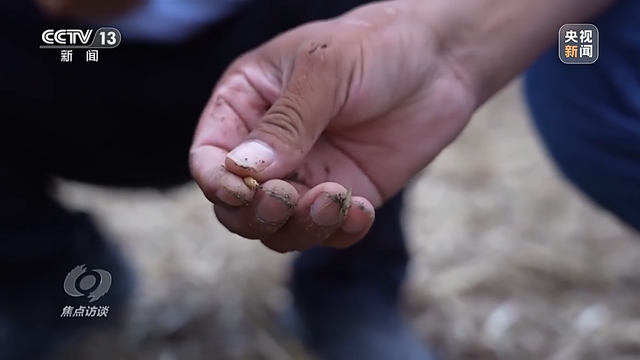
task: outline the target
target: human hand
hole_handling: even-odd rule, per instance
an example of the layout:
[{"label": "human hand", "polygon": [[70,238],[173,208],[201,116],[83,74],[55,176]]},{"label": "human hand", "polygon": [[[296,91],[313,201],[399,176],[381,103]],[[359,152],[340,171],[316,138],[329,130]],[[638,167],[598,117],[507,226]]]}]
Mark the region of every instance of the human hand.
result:
[{"label": "human hand", "polygon": [[[463,129],[475,108],[475,96],[453,64],[440,54],[439,40],[411,1],[400,0],[364,6],[333,20],[308,24],[285,33],[235,61],[221,78],[200,118],[190,155],[190,164],[193,176],[207,198],[213,203],[216,216],[227,229],[246,238],[261,240],[267,247],[280,252],[302,250],[318,245],[341,248],[349,246],[364,237],[373,222],[375,209],[405,186],[409,180],[427,166]],[[254,190],[242,180],[249,175],[262,184]]]}]

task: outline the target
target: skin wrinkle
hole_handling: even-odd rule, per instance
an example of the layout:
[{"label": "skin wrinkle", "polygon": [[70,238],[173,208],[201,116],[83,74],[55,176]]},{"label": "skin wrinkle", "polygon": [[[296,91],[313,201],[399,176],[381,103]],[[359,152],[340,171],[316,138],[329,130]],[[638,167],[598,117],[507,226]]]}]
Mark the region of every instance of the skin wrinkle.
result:
[{"label": "skin wrinkle", "polygon": [[[342,105],[335,114],[340,114],[339,118],[335,120],[343,119],[347,119],[350,117],[346,105],[350,103],[354,95],[357,97],[360,92],[361,87],[364,82],[365,70],[365,66],[364,62],[365,52],[363,43],[359,43],[359,58],[355,57],[349,60],[348,75],[348,81],[344,84],[345,90],[344,100]],[[340,127],[341,120],[328,124],[327,129],[329,131],[333,128]],[[336,99],[339,99],[338,91],[336,91]],[[357,77],[358,81],[354,81]]]},{"label": "skin wrinkle", "polygon": [[[359,46],[360,54],[360,58],[358,64],[359,66],[356,71],[354,66],[354,72],[359,71],[358,81],[356,83],[352,82],[351,83],[350,91],[346,94],[349,96],[354,88],[358,91],[364,81],[365,71],[366,66],[365,61],[365,52],[364,43],[360,43]],[[352,77],[351,80],[352,80],[356,77]]]},{"label": "skin wrinkle", "polygon": [[[344,193],[346,187],[352,188],[361,197],[354,199],[354,206],[348,217],[364,226],[364,232],[372,225],[357,204],[368,208],[373,216],[373,201],[378,207],[389,194],[396,191],[396,184],[412,174],[398,166],[398,155],[389,154],[388,148],[395,148],[389,136],[415,138],[428,124],[411,121],[411,113],[424,114],[431,105],[413,100],[412,89],[425,87],[422,76],[433,76],[420,60],[429,63],[432,52],[422,41],[431,34],[409,33],[422,26],[410,10],[402,7],[408,17],[402,19],[386,14],[384,9],[390,5],[372,6],[352,12],[353,17],[369,19],[369,26],[339,25],[335,22],[306,25],[281,36],[249,55],[243,61],[256,63],[260,71],[272,72],[287,79],[278,85],[285,98],[278,99],[277,108],[270,109],[266,126],[254,129],[253,137],[275,145],[279,158],[261,174],[262,180],[277,178],[298,169],[299,186],[295,189],[305,200],[296,211],[296,218],[287,229],[282,229],[276,237],[263,239],[273,247],[280,247],[284,250],[290,246],[279,242],[318,230],[306,220],[309,206],[318,194],[314,190],[319,183],[333,194]],[[289,133],[301,125],[307,126],[281,143],[272,135],[285,137],[287,131],[271,125],[289,115]],[[242,223],[252,219],[234,218],[233,214],[222,209],[220,213],[233,228],[243,233]],[[334,239],[344,245],[356,241],[357,233],[350,237],[343,233],[335,233]],[[413,140],[396,146],[403,151],[421,151],[430,146],[424,144],[413,150]],[[238,62],[220,82],[230,81],[232,73],[242,68],[242,62]],[[283,66],[272,70],[259,64],[268,64],[280,61]],[[247,107],[257,103],[258,95],[244,100]],[[424,54],[401,55],[410,45],[412,51]],[[323,132],[328,122],[340,125]],[[422,130],[411,132],[406,126],[418,126]],[[322,137],[313,149],[311,142],[318,136]],[[242,170],[229,167],[230,172],[244,174]],[[383,163],[382,167],[375,165],[378,155]],[[393,176],[383,169],[389,166],[393,169]],[[377,146],[369,144],[371,137],[376,138]],[[390,107],[398,108],[398,113],[389,113]],[[266,81],[258,76],[254,83]],[[391,124],[403,123],[399,129]],[[407,104],[413,104],[412,109],[406,109]],[[409,67],[417,69],[415,75]],[[234,101],[235,109],[241,105]],[[306,135],[314,139],[297,136]],[[446,109],[434,113],[444,113]]]},{"label": "skin wrinkle", "polygon": [[[331,119],[335,118],[337,114],[341,114],[342,106],[337,104],[345,104],[348,97],[349,87],[344,84],[349,84],[352,77],[352,67],[350,63],[347,65],[348,73],[347,77],[349,80],[349,82],[342,81],[341,76],[344,72],[344,68],[343,68],[345,61],[342,57],[338,56],[338,52],[332,51],[331,55],[335,56],[333,62],[337,65],[333,68],[335,76],[332,78],[332,82],[338,82],[338,86],[330,86],[335,89],[333,95],[333,102],[334,106],[330,111]],[[346,90],[343,89],[346,87]]]},{"label": "skin wrinkle", "polygon": [[[248,66],[241,69],[241,73],[245,78],[251,88],[257,90],[256,93],[259,95],[266,105],[264,112],[266,113],[276,100],[282,91],[278,86],[281,82],[280,78],[269,76],[269,72],[264,73],[258,69],[254,69],[253,67]],[[264,78],[266,82],[259,82],[260,77]],[[256,70],[254,75],[251,74]]]},{"label": "skin wrinkle", "polygon": [[[233,76],[229,82],[231,84],[221,89],[220,96],[224,97],[227,104],[236,114],[240,114],[244,113],[240,109],[235,106],[233,100],[237,98],[240,94],[247,92],[253,92],[252,86],[247,79],[245,74],[241,72],[238,74]],[[244,88],[245,85],[249,85],[248,89]],[[245,130],[250,131],[248,128]]]},{"label": "skin wrinkle", "polygon": [[[343,65],[344,59],[343,52],[335,49],[342,49],[341,43],[335,43],[331,36],[325,41],[318,42],[317,50],[308,54],[301,54],[302,58],[305,59],[309,67],[309,74],[317,70],[318,65],[323,72],[325,72],[333,70],[333,76],[319,77],[325,81],[335,82],[339,81],[344,70]],[[336,84],[334,83],[323,88],[335,88],[333,105],[329,111],[329,118],[332,119],[339,114],[346,103],[344,94],[348,92],[348,83],[346,85],[343,80]],[[311,109],[315,111],[327,111],[324,109]],[[315,48],[314,43],[312,43],[312,48]],[[309,86],[314,86],[310,81]]]},{"label": "skin wrinkle", "polygon": [[[494,88],[527,60],[544,39],[544,32],[557,29],[556,25],[568,15],[578,17],[586,14],[584,8],[603,0],[498,0],[407,0],[372,4],[360,7],[340,17],[339,21],[317,22],[301,26],[276,38],[247,56],[245,60],[264,71],[285,78],[278,86],[283,97],[265,119],[271,122],[255,129],[252,136],[276,146],[276,161],[261,173],[262,180],[277,179],[296,170],[299,183],[289,183],[302,200],[290,222],[274,236],[262,239],[268,247],[286,250],[296,247],[295,238],[323,240],[330,235],[343,244],[356,242],[356,237],[317,228],[308,220],[309,207],[323,189],[334,195],[344,192],[344,187],[353,188],[362,196],[353,203],[360,201],[371,209],[389,199],[457,137],[482,99],[494,90],[477,88],[478,81]],[[244,213],[237,215],[220,207],[221,222],[242,234],[251,234],[255,219]],[[355,205],[349,213],[350,220],[370,228],[371,223],[362,220],[363,215]],[[524,39],[532,43],[524,51],[513,53],[513,44],[521,43]],[[250,108],[257,98],[246,97],[243,104]],[[369,26],[353,26],[359,19],[366,19]],[[256,151],[256,155],[270,160],[272,154]],[[218,179],[220,184],[233,183],[237,178]],[[228,170],[239,175],[245,173],[229,165]],[[236,71],[241,64],[234,63],[231,70]],[[262,68],[261,63],[280,66]],[[228,75],[221,80],[223,84],[231,79]],[[329,175],[324,168],[329,164],[331,171]],[[465,83],[464,79],[471,79],[475,84]],[[484,83],[483,77],[492,77]]]},{"label": "skin wrinkle", "polygon": [[[272,127],[264,127],[263,131],[276,139],[283,144],[288,144],[288,139],[296,139],[300,138],[302,129],[304,128],[301,121],[302,115],[295,105],[296,101],[288,94],[284,94],[279,98],[279,107],[272,107],[264,118],[263,123],[275,125]],[[278,129],[278,131],[273,131],[274,129]],[[273,144],[268,145],[273,146]]]},{"label": "skin wrinkle", "polygon": [[[304,130],[308,128],[304,122],[305,117],[304,113],[312,113],[320,110],[308,108],[308,104],[298,96],[293,96],[288,92],[284,92],[280,99],[280,106],[285,108],[272,107],[269,114],[264,120],[276,126],[283,131],[279,134],[275,134],[276,131],[269,131],[269,133],[285,143],[287,138],[294,139],[306,139],[309,137],[300,135],[306,135]],[[306,87],[313,93],[315,85],[306,74],[315,71],[319,64],[324,71],[332,66],[326,64],[324,57],[309,51],[304,53],[298,54],[298,59],[302,59],[294,63],[294,68],[292,74],[298,73],[305,74],[292,77],[289,81],[288,88],[294,93],[306,93],[300,89]],[[325,46],[324,50],[320,44],[320,50],[324,55]],[[311,43],[311,50],[315,49],[315,44]],[[300,71],[301,66],[305,71]]]}]

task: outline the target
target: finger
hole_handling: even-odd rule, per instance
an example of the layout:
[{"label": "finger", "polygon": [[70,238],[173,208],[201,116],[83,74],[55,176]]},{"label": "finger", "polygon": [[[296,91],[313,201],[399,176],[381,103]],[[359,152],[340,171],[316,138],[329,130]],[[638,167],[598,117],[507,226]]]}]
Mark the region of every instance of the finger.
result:
[{"label": "finger", "polygon": [[259,239],[274,233],[285,224],[298,204],[299,197],[297,192],[293,186],[286,182],[281,180],[272,180],[266,182],[257,189],[253,201],[249,204],[241,207],[219,206],[214,206],[214,210],[219,221],[230,231],[243,237],[250,239]]},{"label": "finger", "polygon": [[236,206],[246,204],[251,200],[253,191],[242,185],[241,177],[227,172],[224,164],[228,150],[238,145],[249,134],[247,123],[256,122],[266,109],[266,100],[254,89],[252,84],[242,75],[235,73],[223,77],[202,113],[194,136],[194,140],[190,156],[190,168],[193,177],[210,201],[217,203],[216,197],[220,196],[223,203]]},{"label": "finger", "polygon": [[240,146],[234,148],[228,155],[225,164],[230,171],[242,176],[253,176],[260,180],[274,178],[281,178],[294,171],[313,146],[332,118],[336,116],[346,101],[352,64],[345,60],[345,53],[327,41],[311,43],[299,50],[291,50],[289,46],[286,50],[291,52],[289,64],[285,61],[283,72],[283,88],[279,97],[259,121]]},{"label": "finger", "polygon": [[315,187],[302,196],[297,207],[284,226],[270,236],[266,236],[260,239],[267,247],[278,252],[301,251],[322,243],[343,225],[345,219],[348,215],[348,209],[350,197],[346,188],[336,183],[324,183]]},{"label": "finger", "polygon": [[349,211],[341,228],[337,230],[320,245],[333,248],[344,249],[360,241],[370,231],[375,219],[375,208],[369,201],[361,197],[353,197]]},{"label": "finger", "polygon": [[249,129],[254,127],[257,122],[265,113],[277,94],[277,86],[269,76],[270,68],[261,68],[259,64],[255,64],[256,60],[239,59],[240,65],[235,65],[221,78],[200,117],[195,134],[192,148],[197,148],[204,145],[217,147],[229,151],[238,146],[249,135]]},{"label": "finger", "polygon": [[224,204],[228,206],[241,206],[250,203],[254,196],[255,191],[247,186],[242,178],[227,171],[223,164],[224,159],[226,155],[226,151],[212,146],[202,146],[192,151],[190,155],[190,164],[192,171],[192,175],[205,196],[212,203],[220,205]]}]

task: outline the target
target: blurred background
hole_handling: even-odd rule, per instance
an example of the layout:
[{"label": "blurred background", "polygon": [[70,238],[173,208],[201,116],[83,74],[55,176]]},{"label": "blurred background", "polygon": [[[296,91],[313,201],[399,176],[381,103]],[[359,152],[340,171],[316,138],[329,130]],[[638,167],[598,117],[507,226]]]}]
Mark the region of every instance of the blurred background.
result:
[{"label": "blurred background", "polygon": [[[532,131],[520,92],[520,84],[517,80],[486,105],[477,115],[460,139],[437,159],[411,186],[405,217],[413,254],[410,279],[406,291],[407,312],[424,340],[439,347],[449,359],[579,360],[600,359],[640,359],[640,238],[605,213],[600,212],[558,176]],[[285,284],[290,256],[273,253],[259,243],[232,236],[215,219],[211,206],[193,184],[167,193],[148,191],[113,191],[64,182],[59,196],[69,205],[96,213],[105,231],[121,244],[140,272],[140,288],[126,323],[115,329],[88,334],[77,342],[62,359],[108,360],[311,360],[298,343],[280,332],[274,322],[275,315],[290,302]]]}]

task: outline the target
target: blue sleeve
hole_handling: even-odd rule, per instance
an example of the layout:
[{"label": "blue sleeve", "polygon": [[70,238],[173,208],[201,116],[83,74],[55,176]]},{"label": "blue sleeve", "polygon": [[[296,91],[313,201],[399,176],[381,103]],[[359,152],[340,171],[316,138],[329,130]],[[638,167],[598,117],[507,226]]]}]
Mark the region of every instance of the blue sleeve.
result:
[{"label": "blue sleeve", "polygon": [[526,96],[538,131],[549,153],[566,177],[597,203],[637,229],[640,229],[640,0],[624,0],[618,2],[594,22],[600,33],[600,52],[598,61],[591,65],[566,65],[559,60],[557,48],[552,49],[538,60],[526,74],[525,83]]}]

